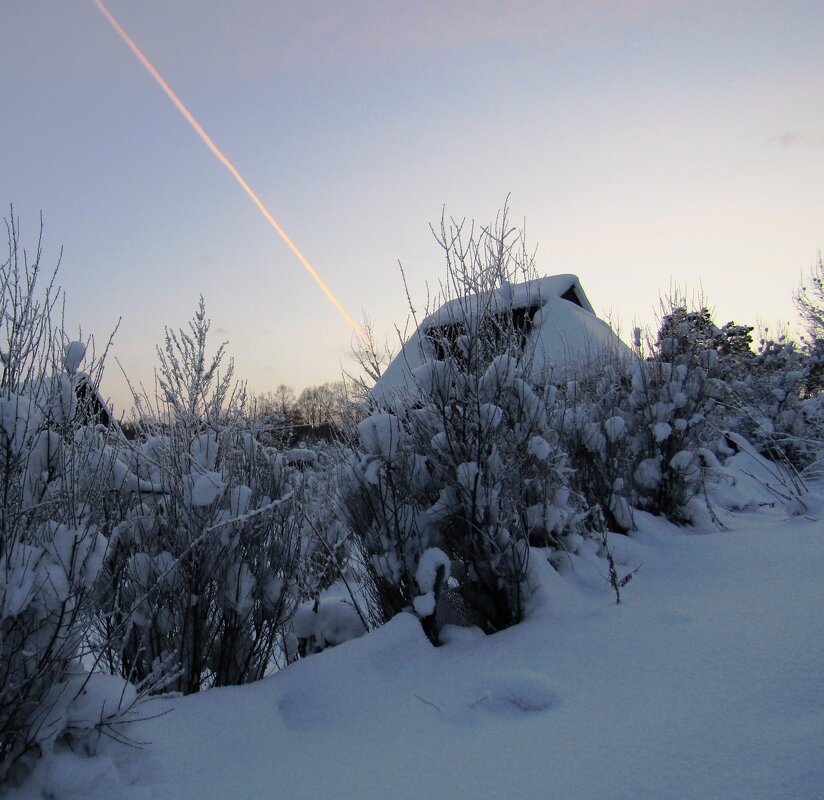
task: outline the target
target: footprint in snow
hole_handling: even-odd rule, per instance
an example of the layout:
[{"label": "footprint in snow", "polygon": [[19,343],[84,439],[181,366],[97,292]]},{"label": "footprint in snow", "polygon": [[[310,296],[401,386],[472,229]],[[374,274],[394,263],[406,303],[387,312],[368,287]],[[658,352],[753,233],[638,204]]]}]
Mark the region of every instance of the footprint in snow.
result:
[{"label": "footprint in snow", "polygon": [[301,687],[288,690],[280,699],[277,706],[280,717],[287,728],[304,731],[319,728],[327,727],[336,722],[340,716],[333,696],[322,689],[317,687]]},{"label": "footprint in snow", "polygon": [[557,698],[545,676],[530,670],[507,670],[486,675],[475,683],[469,704],[470,709],[497,714],[515,714],[544,711],[557,703]]}]

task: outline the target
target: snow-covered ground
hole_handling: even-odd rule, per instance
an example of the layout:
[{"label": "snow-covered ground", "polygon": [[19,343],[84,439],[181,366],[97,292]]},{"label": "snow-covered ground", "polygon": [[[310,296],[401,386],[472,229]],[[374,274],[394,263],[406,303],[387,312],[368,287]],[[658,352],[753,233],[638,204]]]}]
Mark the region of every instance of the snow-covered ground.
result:
[{"label": "snow-covered ground", "polygon": [[607,565],[584,544],[556,571],[538,566],[545,584],[526,623],[493,636],[456,628],[445,647],[431,647],[414,616],[403,614],[368,636],[308,658],[257,684],[153,701],[139,709],[148,718],[125,731],[141,748],[137,750],[103,739],[94,758],[64,752],[46,758],[26,786],[9,792],[9,800],[37,797],[91,799],[326,798],[428,798],[586,798],[814,799],[824,797],[824,523],[821,495],[812,497],[807,514],[791,515],[784,504],[757,506],[776,499],[753,482],[743,495],[741,473],[736,497],[721,498],[730,505],[746,494],[753,508],[723,515],[724,532],[707,521],[693,528],[677,528],[657,518],[639,514],[636,534],[611,539],[621,571],[641,567],[618,604],[604,580]]}]

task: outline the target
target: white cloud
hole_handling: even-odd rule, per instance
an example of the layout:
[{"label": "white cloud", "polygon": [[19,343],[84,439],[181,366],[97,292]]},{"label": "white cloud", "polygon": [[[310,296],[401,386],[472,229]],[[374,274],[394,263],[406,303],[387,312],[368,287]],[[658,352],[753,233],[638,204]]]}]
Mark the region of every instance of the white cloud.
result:
[{"label": "white cloud", "polygon": [[815,137],[798,132],[786,132],[768,137],[768,143],[780,145],[784,147],[820,147],[824,146],[824,136]]}]

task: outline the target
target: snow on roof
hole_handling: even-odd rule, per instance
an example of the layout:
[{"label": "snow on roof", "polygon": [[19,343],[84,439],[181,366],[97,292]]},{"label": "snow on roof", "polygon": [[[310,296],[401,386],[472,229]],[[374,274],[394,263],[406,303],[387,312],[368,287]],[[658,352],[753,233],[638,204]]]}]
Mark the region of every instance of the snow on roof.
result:
[{"label": "snow on roof", "polygon": [[529,350],[531,371],[535,377],[549,369],[559,380],[586,368],[607,352],[622,355],[631,352],[605,322],[597,317],[577,277],[570,273],[536,279],[519,284],[505,284],[496,290],[450,300],[426,318],[412,335],[372,389],[373,398],[378,402],[389,402],[396,396],[414,390],[415,380],[411,371],[438,356],[431,332],[439,327],[459,325],[484,314],[524,311],[529,316],[530,328],[525,334],[525,350]]}]

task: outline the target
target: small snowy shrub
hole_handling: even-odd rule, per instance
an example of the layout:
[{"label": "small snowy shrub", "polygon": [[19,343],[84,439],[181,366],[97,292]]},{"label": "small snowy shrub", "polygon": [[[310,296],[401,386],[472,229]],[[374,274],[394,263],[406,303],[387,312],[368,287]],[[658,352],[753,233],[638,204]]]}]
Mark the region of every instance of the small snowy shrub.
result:
[{"label": "small snowy shrub", "polygon": [[334,488],[341,451],[339,447],[318,442],[313,451],[316,458],[304,464],[301,471],[292,478],[300,484],[301,566],[298,575],[301,604],[294,621],[293,632],[296,647],[289,647],[288,657],[303,657],[360,636],[369,628],[369,598],[364,596],[362,579],[353,556],[353,539],[338,513]]},{"label": "small snowy shrub", "polygon": [[220,375],[223,346],[209,359],[206,342],[209,325],[202,300],[187,332],[167,330],[164,347],[159,349],[158,395],[152,403],[143,397],[138,405],[144,412],[137,422],[139,434],[130,464],[139,481],[121,521],[114,529],[105,566],[106,594],[102,613],[109,665],[135,682],[155,679],[166,689],[189,693],[211,686],[242,683],[261,678],[280,649],[298,600],[296,575],[300,548],[300,525],[293,511],[299,487],[290,485],[282,455],[258,443],[245,415],[243,389],[232,384],[232,364]]},{"label": "small snowy shrub", "polygon": [[314,602],[307,601],[301,604],[294,618],[293,634],[297,643],[297,657],[305,657],[362,636],[367,631],[363,616],[349,598],[343,597],[326,596],[317,598]]},{"label": "small snowy shrub", "polygon": [[722,396],[725,390],[722,381],[713,375],[710,369],[699,365],[684,363],[674,364],[656,359],[635,362],[632,367],[630,391],[625,401],[632,421],[630,436],[633,471],[631,477],[633,506],[666,516],[677,523],[691,520],[689,503],[701,488],[702,468],[699,451],[705,442],[707,419],[717,396]]},{"label": "small snowy shrub", "polygon": [[428,544],[429,524],[422,513],[433,497],[425,458],[417,456],[401,426],[401,418],[387,412],[377,412],[360,423],[359,429],[362,433],[355,443],[348,461],[341,465],[338,478],[340,515],[347,529],[358,543],[365,567],[371,577],[371,612],[376,622],[381,623],[410,605],[414,592],[413,576],[418,556]]},{"label": "small snowy shrub", "polygon": [[589,514],[589,526],[597,528],[602,520],[609,529],[626,532],[632,528],[632,477],[635,459],[634,416],[628,402],[631,374],[627,364],[615,359],[604,364],[577,380],[568,382],[562,389],[562,402],[558,402],[554,411],[555,427],[562,432],[562,444],[570,459],[570,482],[585,499]]},{"label": "small snowy shrub", "polygon": [[[337,513],[334,489],[335,477],[340,457],[340,447],[318,442],[313,448],[311,461],[304,461],[297,472],[293,474],[291,480],[300,486],[301,567],[299,577],[301,599],[314,602],[350,568],[351,540],[345,527]],[[283,455],[288,465],[290,450]]]}]

